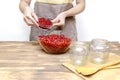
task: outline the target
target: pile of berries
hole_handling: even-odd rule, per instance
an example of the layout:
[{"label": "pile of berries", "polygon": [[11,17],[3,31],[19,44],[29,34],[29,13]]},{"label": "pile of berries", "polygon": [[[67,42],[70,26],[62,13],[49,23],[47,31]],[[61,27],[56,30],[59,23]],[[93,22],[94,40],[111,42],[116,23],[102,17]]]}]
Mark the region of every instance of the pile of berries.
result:
[{"label": "pile of berries", "polygon": [[53,24],[50,19],[42,17],[38,19],[38,23],[40,28],[47,29],[49,29]]},{"label": "pile of berries", "polygon": [[68,50],[69,48],[70,43],[71,45],[71,39],[66,37],[65,36],[61,34],[62,35],[52,34],[50,35],[43,35],[38,37],[39,42],[42,47],[45,51],[49,53],[53,53],[57,54],[58,53],[62,53]]}]

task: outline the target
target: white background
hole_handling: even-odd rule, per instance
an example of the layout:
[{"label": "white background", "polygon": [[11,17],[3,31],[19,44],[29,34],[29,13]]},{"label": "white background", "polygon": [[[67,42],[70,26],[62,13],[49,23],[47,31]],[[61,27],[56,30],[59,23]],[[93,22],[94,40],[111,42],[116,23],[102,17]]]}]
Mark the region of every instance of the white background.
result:
[{"label": "white background", "polygon": [[[78,35],[79,41],[89,41],[94,38],[102,38],[106,39],[110,41],[120,41],[120,31],[119,26],[120,28],[120,0],[86,0],[86,7],[84,11],[80,14],[76,16],[77,20],[77,26],[76,26],[78,31]],[[23,20],[23,16],[21,12],[19,10],[19,2],[20,0],[1,0],[0,5],[0,37],[0,41],[29,41],[29,39],[30,27],[27,26]],[[34,1],[33,1],[31,5],[31,7],[33,7]]]}]

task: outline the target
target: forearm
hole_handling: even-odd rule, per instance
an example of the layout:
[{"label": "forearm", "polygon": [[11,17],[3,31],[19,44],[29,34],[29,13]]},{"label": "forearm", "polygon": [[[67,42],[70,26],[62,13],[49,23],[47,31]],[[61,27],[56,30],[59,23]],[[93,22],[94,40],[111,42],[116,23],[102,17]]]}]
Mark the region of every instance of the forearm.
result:
[{"label": "forearm", "polygon": [[77,0],[76,3],[76,5],[72,8],[62,13],[67,17],[72,16],[73,16],[82,12],[85,8],[85,0]]},{"label": "forearm", "polygon": [[20,0],[19,7],[20,10],[23,14],[25,10],[28,6],[29,8],[29,6],[31,2],[31,0]]}]

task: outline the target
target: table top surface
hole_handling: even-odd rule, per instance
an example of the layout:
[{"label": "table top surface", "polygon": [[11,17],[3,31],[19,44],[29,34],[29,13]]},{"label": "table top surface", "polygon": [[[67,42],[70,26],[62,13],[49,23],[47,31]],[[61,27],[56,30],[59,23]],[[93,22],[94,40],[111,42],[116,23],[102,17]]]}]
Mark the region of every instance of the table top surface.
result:
[{"label": "table top surface", "polygon": [[[63,66],[62,63],[69,61],[69,53],[67,52],[63,54],[57,54],[59,55],[53,54],[48,54],[43,51],[40,47],[39,43],[35,41],[1,41],[0,44],[0,80],[83,80],[83,79],[70,71]],[[113,52],[119,54],[120,52],[120,43],[116,42],[110,42],[111,52]]]}]

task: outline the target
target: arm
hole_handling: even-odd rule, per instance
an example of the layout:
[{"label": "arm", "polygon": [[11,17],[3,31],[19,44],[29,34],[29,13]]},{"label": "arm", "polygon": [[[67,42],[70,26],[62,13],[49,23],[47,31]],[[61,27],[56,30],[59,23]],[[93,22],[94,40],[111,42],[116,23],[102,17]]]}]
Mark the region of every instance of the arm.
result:
[{"label": "arm", "polygon": [[62,13],[66,16],[65,17],[73,16],[78,14],[82,12],[85,8],[85,0],[76,0],[76,6],[75,6],[72,8]]},{"label": "arm", "polygon": [[25,22],[26,22],[28,26],[38,26],[37,20],[38,20],[37,16],[36,15],[32,9],[30,7],[31,0],[20,0],[19,7],[20,11],[23,13]]},{"label": "arm", "polygon": [[65,22],[65,18],[67,17],[76,15],[82,12],[85,8],[85,0],[76,0],[76,5],[72,8],[68,10],[61,13],[53,20],[54,26],[64,26]]},{"label": "arm", "polygon": [[26,8],[30,6],[31,0],[20,0],[19,7],[20,10],[23,14],[25,10],[25,8]]}]

